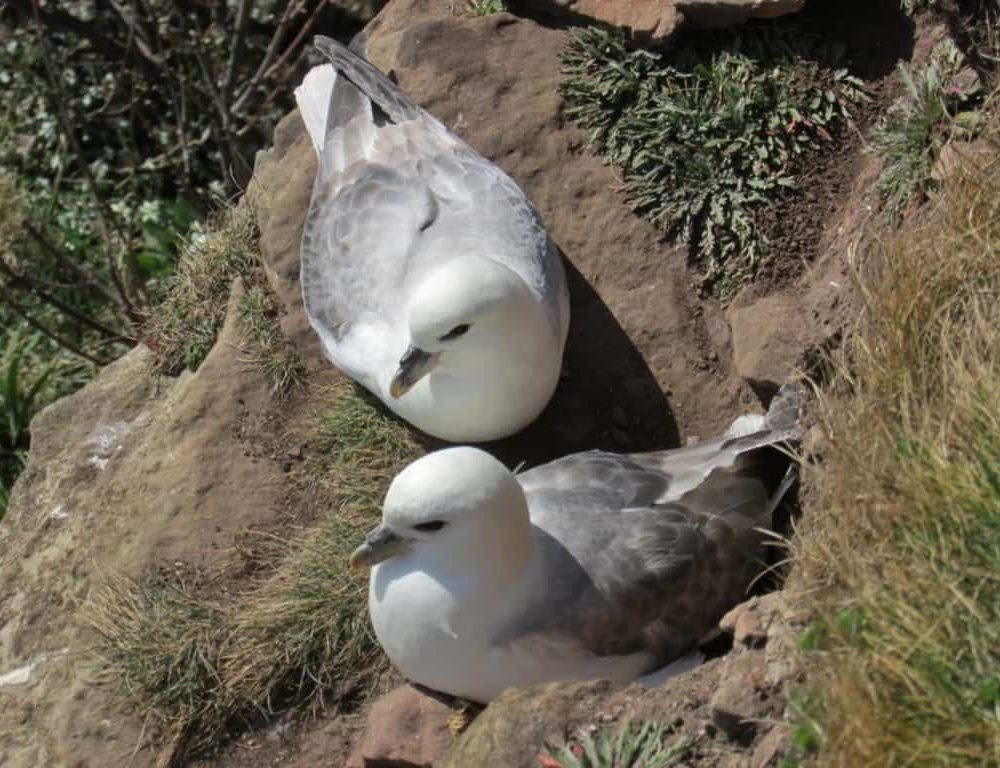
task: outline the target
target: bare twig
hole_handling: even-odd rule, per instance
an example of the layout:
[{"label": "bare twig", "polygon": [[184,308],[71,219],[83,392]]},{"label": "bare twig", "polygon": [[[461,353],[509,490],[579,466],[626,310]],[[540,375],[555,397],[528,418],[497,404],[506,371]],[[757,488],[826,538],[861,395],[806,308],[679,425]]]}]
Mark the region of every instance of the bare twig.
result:
[{"label": "bare twig", "polygon": [[284,39],[288,26],[295,17],[304,10],[306,0],[294,0],[286,5],[281,17],[268,45],[263,58],[257,69],[242,88],[233,105],[234,112],[240,110],[247,99],[258,86],[269,67],[280,46],[280,42]]},{"label": "bare twig", "polygon": [[23,226],[28,235],[40,245],[47,253],[61,264],[71,270],[83,283],[109,303],[125,314],[126,319],[128,319],[127,309],[120,296],[110,290],[100,281],[81,263],[65,254],[29,222],[25,221]]},{"label": "bare twig", "polygon": [[222,88],[222,93],[224,98],[228,97],[232,92],[236,71],[243,45],[243,41],[247,23],[253,6],[252,0],[240,0],[230,49],[230,53]]},{"label": "bare twig", "polygon": [[30,0],[36,24],[36,35],[42,60],[55,95],[56,109],[64,135],[71,146],[81,172],[96,203],[98,225],[106,247],[106,257],[112,279],[130,317],[138,321],[139,315],[121,278],[115,256],[108,221],[113,219],[106,201],[101,194],[72,127],[66,108],[59,75],[55,68],[44,32],[44,23],[38,0]]},{"label": "bare twig", "polygon": [[14,289],[22,288],[29,291],[64,315],[77,321],[106,336],[110,339],[127,343],[132,341],[117,331],[78,311],[48,292],[33,277],[14,271],[4,259],[0,257],[0,271],[7,276],[7,287]]}]

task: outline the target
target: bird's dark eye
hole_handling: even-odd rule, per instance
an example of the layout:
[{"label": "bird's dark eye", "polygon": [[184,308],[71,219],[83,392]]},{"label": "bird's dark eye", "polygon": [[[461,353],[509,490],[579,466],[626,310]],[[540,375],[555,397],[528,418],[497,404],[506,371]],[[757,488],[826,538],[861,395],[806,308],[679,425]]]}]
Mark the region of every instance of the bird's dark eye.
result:
[{"label": "bird's dark eye", "polygon": [[446,522],[441,520],[435,520],[413,525],[415,530],[422,532],[435,532],[441,530],[446,524]]},{"label": "bird's dark eye", "polygon": [[449,341],[464,335],[470,328],[470,324],[459,324],[450,330],[450,331],[439,338],[440,341]]}]

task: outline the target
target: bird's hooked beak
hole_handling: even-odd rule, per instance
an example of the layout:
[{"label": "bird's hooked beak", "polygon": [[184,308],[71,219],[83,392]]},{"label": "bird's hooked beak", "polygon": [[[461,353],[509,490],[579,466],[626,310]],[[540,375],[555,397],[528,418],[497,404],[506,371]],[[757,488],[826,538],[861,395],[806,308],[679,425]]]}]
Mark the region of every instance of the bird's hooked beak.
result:
[{"label": "bird's hooked beak", "polygon": [[367,569],[383,561],[407,551],[409,547],[409,542],[387,527],[380,525],[370,531],[365,537],[364,542],[350,555],[349,566],[352,570],[360,570]]},{"label": "bird's hooked beak", "polygon": [[418,347],[410,346],[400,360],[399,367],[392,379],[390,386],[390,393],[393,398],[398,399],[407,393],[418,381],[429,373],[434,368],[438,361],[439,355],[426,352]]}]

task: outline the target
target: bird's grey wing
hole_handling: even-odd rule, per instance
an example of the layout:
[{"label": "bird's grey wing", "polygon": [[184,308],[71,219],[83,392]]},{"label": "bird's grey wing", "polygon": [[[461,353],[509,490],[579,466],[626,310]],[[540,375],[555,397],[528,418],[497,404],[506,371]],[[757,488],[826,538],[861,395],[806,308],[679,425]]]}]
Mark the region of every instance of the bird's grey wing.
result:
[{"label": "bird's grey wing", "polygon": [[419,246],[420,233],[429,228],[438,216],[437,201],[417,169],[420,161],[451,150],[454,144],[444,127],[413,104],[405,94],[367,62],[334,41],[318,37],[317,42],[337,72],[330,95],[323,141],[301,248],[301,280],[306,311],[328,348],[338,342],[361,317],[391,325],[395,314],[402,310],[399,292]]},{"label": "bird's grey wing", "polygon": [[788,438],[783,430],[767,428],[753,435],[719,440],[679,450],[626,456],[595,451],[566,457],[518,476],[529,500],[538,549],[531,578],[539,598],[509,629],[501,640],[537,633],[571,635],[597,656],[650,651],[660,663],[683,654],[714,626],[723,613],[742,598],[762,559],[762,528],[769,524],[775,485],[756,461],[759,450]]},{"label": "bird's grey wing", "polygon": [[402,92],[395,84],[368,62],[330,38],[317,37],[316,45],[339,71],[362,93],[382,110],[391,122],[399,125],[410,123],[420,127],[399,142],[410,157],[420,157],[416,170],[441,203],[442,213],[436,232],[437,237],[453,241],[474,241],[476,248],[512,268],[534,291],[556,303],[568,303],[562,266],[556,248],[549,238],[539,214],[516,183],[499,168],[481,156]]},{"label": "bird's grey wing", "polygon": [[431,225],[437,217],[438,207],[433,195],[419,177],[384,165],[372,163],[365,166],[353,180],[340,188],[314,192],[303,235],[301,255],[301,276],[304,301],[310,318],[322,335],[329,334],[327,341],[339,341],[351,322],[367,316],[385,321],[401,310],[399,298],[408,262],[419,245],[420,233]]},{"label": "bird's grey wing", "polygon": [[341,73],[383,111],[392,122],[400,123],[416,119],[426,113],[419,107],[392,81],[366,60],[338,42],[326,36],[316,36],[314,43],[317,48],[333,65],[337,71]]}]

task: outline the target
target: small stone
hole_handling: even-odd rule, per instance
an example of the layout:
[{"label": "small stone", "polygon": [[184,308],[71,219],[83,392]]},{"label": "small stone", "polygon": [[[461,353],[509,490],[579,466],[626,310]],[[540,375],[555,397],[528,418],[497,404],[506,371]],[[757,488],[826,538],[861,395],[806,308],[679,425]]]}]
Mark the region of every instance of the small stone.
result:
[{"label": "small stone", "polygon": [[759,648],[766,644],[768,635],[766,629],[762,625],[760,616],[751,610],[745,610],[738,615],[734,628],[734,642],[752,648]]},{"label": "small stone", "polygon": [[381,766],[428,766],[436,764],[451,746],[453,739],[449,731],[449,722],[455,713],[444,703],[420,692],[411,686],[403,686],[378,699],[371,708],[363,732],[347,762],[347,768],[375,768]]},{"label": "small stone", "polygon": [[774,768],[788,752],[790,744],[790,733],[788,727],[780,723],[774,726],[759,742],[752,753],[750,764],[750,768]]},{"label": "small stone", "polygon": [[713,724],[732,742],[743,745],[751,744],[756,734],[761,707],[757,687],[763,680],[764,675],[763,668],[764,660],[761,653],[756,651],[747,651],[730,657],[723,673],[723,678],[711,700],[710,707]]}]

